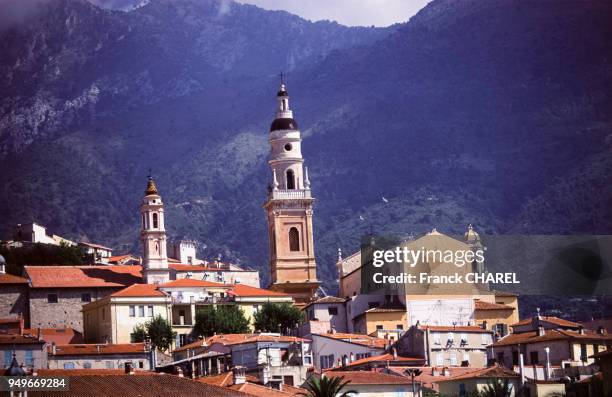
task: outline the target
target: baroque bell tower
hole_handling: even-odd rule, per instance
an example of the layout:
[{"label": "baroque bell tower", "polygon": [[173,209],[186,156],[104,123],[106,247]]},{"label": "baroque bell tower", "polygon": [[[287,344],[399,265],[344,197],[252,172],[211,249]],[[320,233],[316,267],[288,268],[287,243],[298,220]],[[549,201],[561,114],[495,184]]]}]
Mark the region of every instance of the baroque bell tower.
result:
[{"label": "baroque bell tower", "polygon": [[150,284],[163,283],[169,281],[169,271],[167,253],[167,244],[164,220],[164,206],[153,178],[149,175],[147,186],[143,200],[140,207],[141,217],[142,222],[141,229],[141,239],[143,247],[143,251],[142,270],[144,282]]},{"label": "baroque bell tower", "polygon": [[313,233],[313,201],[308,174],[301,151],[301,135],[289,104],[289,97],[283,82],[277,94],[278,105],[275,119],[271,125],[269,136],[271,151],[269,160],[272,181],[267,201],[264,205],[267,215],[269,236],[271,281],[270,289],[292,295],[298,305],[305,305],[314,297],[320,284],[317,280]]}]

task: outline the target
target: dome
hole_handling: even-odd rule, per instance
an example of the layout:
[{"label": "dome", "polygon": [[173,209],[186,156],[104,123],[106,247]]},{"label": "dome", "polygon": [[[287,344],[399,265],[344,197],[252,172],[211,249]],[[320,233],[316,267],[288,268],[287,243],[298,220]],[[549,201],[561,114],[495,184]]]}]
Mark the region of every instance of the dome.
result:
[{"label": "dome", "polygon": [[296,121],[292,118],[276,118],[272,123],[270,128],[270,132],[278,130],[296,130],[298,129],[298,125]]},{"label": "dome", "polygon": [[154,181],[150,176],[148,182],[147,187],[145,193],[145,195],[153,195],[153,194],[157,195],[158,193],[158,191],[156,185]]},{"label": "dome", "polygon": [[281,97],[288,96],[288,92],[287,92],[284,84],[281,84],[281,86],[278,92],[277,93],[277,97]]}]

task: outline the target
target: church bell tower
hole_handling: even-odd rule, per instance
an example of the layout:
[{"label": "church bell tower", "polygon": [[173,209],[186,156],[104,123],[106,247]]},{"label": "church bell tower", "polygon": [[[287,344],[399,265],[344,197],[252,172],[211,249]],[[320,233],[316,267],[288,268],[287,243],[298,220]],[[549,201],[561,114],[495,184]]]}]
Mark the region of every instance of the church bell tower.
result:
[{"label": "church bell tower", "polygon": [[142,271],[144,282],[148,284],[152,284],[163,283],[169,281],[169,271],[167,253],[167,244],[164,220],[164,206],[153,178],[149,175],[147,187],[140,208],[142,222],[141,229],[141,238],[143,249]]},{"label": "church bell tower", "polygon": [[308,174],[301,151],[301,135],[289,104],[289,97],[285,86],[282,82],[277,95],[277,105],[276,117],[271,126],[269,136],[271,150],[269,162],[272,182],[269,189],[268,199],[264,206],[267,214],[269,236],[271,281],[270,289],[292,295],[298,305],[304,305],[313,299],[320,284],[317,278],[313,234],[313,201]]}]

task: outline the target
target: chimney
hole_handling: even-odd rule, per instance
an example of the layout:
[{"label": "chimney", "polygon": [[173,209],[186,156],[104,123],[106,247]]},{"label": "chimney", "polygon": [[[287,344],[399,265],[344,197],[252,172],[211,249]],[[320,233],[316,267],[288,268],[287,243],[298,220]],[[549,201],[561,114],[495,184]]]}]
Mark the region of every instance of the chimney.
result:
[{"label": "chimney", "polygon": [[129,375],[133,375],[134,374],[134,370],[133,366],[131,362],[126,362],[125,365],[124,370],[125,368],[125,374]]},{"label": "chimney", "polygon": [[241,366],[236,366],[232,369],[233,375],[233,384],[236,385],[245,384],[246,380],[245,368]]},{"label": "chimney", "polygon": [[551,348],[547,347],[545,349],[546,360],[546,364],[545,368],[544,377],[545,380],[549,380],[550,378],[551,372],[550,353],[550,349]]},{"label": "chimney", "polygon": [[580,326],[579,330],[579,334],[582,335],[586,334],[585,333],[585,330],[583,326]]},{"label": "chimney", "polygon": [[545,330],[543,325],[538,325],[538,336],[544,336],[545,334]]},{"label": "chimney", "polygon": [[451,376],[450,375],[450,372],[448,367],[443,367],[442,374],[442,376],[447,377]]},{"label": "chimney", "polygon": [[524,357],[523,353],[520,353],[519,356],[519,366],[520,382],[521,386],[524,385],[525,381],[524,359]]},{"label": "chimney", "polygon": [[432,376],[436,377],[440,375],[437,367],[432,367]]},{"label": "chimney", "polygon": [[598,334],[602,335],[606,335],[607,333],[607,331],[603,326],[599,326],[597,332]]}]

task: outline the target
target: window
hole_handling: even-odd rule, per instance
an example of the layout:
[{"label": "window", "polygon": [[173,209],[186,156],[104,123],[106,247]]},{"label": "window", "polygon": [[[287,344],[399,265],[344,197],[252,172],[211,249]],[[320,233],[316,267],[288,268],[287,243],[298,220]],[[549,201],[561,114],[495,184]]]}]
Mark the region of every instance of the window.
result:
[{"label": "window", "polygon": [[65,362],[63,366],[64,368],[65,369],[74,369],[75,367],[74,363],[72,362],[66,362],[66,364]]},{"label": "window", "polygon": [[482,333],[481,336],[481,344],[486,345],[490,344],[489,343],[489,335],[486,333]]},{"label": "window", "polygon": [[25,353],[25,365],[30,367],[34,365],[33,353],[34,352],[30,350],[26,350]]},{"label": "window", "polygon": [[469,353],[468,352],[464,352],[463,354],[462,361],[468,363],[469,363],[470,359],[469,357]]},{"label": "window", "polygon": [[290,169],[286,171],[286,188],[292,190],[290,189],[295,189],[295,179],[293,170]]},{"label": "window", "polygon": [[383,325],[378,324],[377,326],[376,324],[376,329],[379,330],[383,330]]},{"label": "window", "polygon": [[83,368],[86,369],[91,369],[92,367],[92,366],[91,362],[84,362],[83,364]]},{"label": "window", "polygon": [[468,340],[467,334],[466,333],[462,333],[460,337],[461,339],[461,343],[463,344],[467,344]]},{"label": "window", "polygon": [[450,365],[452,366],[456,366],[457,364],[457,357],[456,353],[451,353],[450,356]]},{"label": "window", "polygon": [[158,214],[157,213],[153,213],[153,228],[158,228],[159,226]]},{"label": "window", "polygon": [[143,306],[139,306],[139,317],[144,317],[145,315],[145,307]]},{"label": "window", "polygon": [[148,306],[148,317],[153,317],[153,315],[154,311],[153,306]]},{"label": "window", "polygon": [[285,151],[290,151],[292,150],[292,146],[291,143],[286,143],[284,147]]},{"label": "window", "polygon": [[180,334],[179,337],[179,342],[180,346],[182,346],[188,343],[187,339],[188,335],[186,334]]},{"label": "window", "polygon": [[145,216],[144,212],[142,215],[142,228],[145,229],[146,229]]},{"label": "window", "polygon": [[404,328],[403,329],[403,324],[397,324],[396,327],[397,330],[403,330]]},{"label": "window", "polygon": [[144,367],[144,363],[143,361],[139,361],[139,362],[138,364],[140,369],[143,369]]},{"label": "window", "polygon": [[530,353],[530,363],[531,365],[535,365],[539,364],[539,358],[538,353],[537,351],[533,351],[531,352]]},{"label": "window", "polygon": [[12,352],[9,350],[5,350],[4,353],[4,368],[10,367],[10,366],[12,362]]},{"label": "window", "polygon": [[435,333],[433,334],[434,340],[434,344],[439,345],[441,344],[440,339],[440,335],[439,333]]},{"label": "window", "polygon": [[336,307],[328,307],[328,314],[331,315],[337,315],[338,313],[338,308]]},{"label": "window", "polygon": [[114,363],[111,361],[106,361],[106,368],[109,369],[114,369]]},{"label": "window", "polygon": [[464,383],[460,383],[459,386],[459,396],[462,397],[466,396],[466,385]]},{"label": "window", "polygon": [[517,351],[513,351],[512,354],[512,362],[513,366],[515,366],[519,365],[519,352]]},{"label": "window", "polygon": [[356,360],[358,360],[370,357],[372,355],[369,353],[357,353],[356,356]]},{"label": "window", "polygon": [[50,293],[48,294],[47,295],[47,302],[50,303],[58,303],[58,294],[56,293]]},{"label": "window", "polygon": [[289,245],[290,251],[300,251],[300,248],[299,233],[296,227],[291,227],[289,231]]},{"label": "window", "polygon": [[135,307],[134,305],[130,305],[129,308],[129,316],[131,317],[135,317]]},{"label": "window", "polygon": [[334,363],[334,358],[335,358],[333,354],[329,354],[331,355],[324,355],[320,356],[320,358],[321,368],[324,369],[328,368],[333,367]]},{"label": "window", "polygon": [[586,344],[582,344],[580,345],[581,353],[581,358],[580,356],[581,361],[586,362],[587,360],[587,346]]},{"label": "window", "polygon": [[436,358],[436,365],[439,366],[443,366],[444,364],[444,359],[442,353],[437,353]]},{"label": "window", "polygon": [[82,293],[81,296],[81,301],[84,302],[91,302],[91,294],[89,293]]}]

